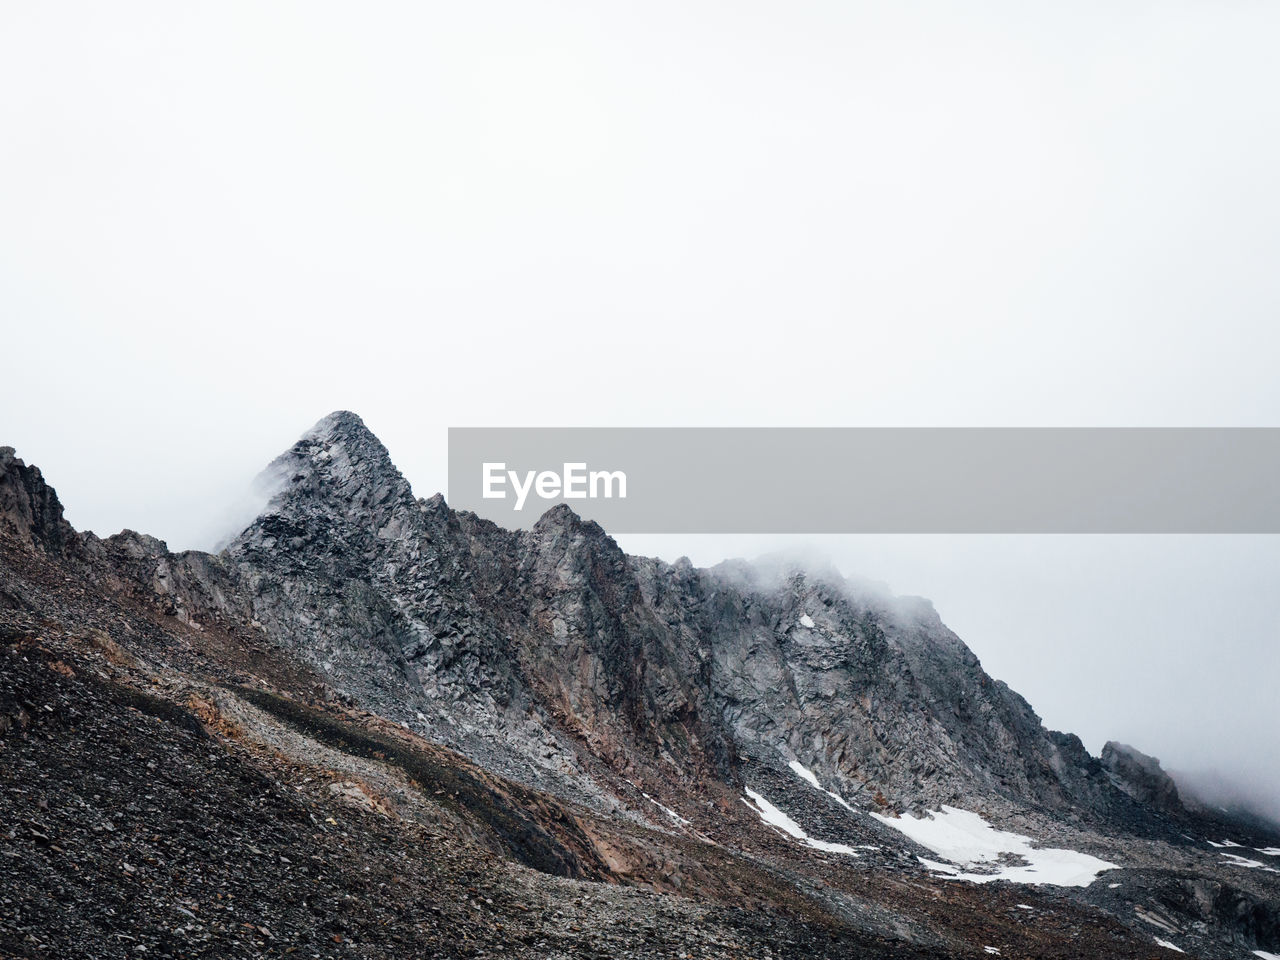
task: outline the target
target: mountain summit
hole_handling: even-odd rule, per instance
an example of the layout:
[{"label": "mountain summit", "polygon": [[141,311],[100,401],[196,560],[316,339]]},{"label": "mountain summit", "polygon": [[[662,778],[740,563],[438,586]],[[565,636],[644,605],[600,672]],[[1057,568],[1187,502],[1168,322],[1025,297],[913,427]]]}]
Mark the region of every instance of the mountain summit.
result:
[{"label": "mountain summit", "polygon": [[348,411],[336,411],[316,423],[299,441],[269,464],[258,481],[274,493],[264,515],[287,515],[292,508],[309,507],[348,517],[358,525],[366,525],[387,519],[391,511],[412,501],[412,494],[408,484],[392,462],[388,451],[357,415]]}]

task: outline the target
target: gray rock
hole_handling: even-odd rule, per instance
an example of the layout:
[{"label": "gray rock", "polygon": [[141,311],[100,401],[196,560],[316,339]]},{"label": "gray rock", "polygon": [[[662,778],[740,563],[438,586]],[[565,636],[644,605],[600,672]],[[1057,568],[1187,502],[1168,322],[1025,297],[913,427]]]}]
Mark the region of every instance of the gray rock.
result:
[{"label": "gray rock", "polygon": [[1138,802],[1166,813],[1179,813],[1183,811],[1176,784],[1162,768],[1158,760],[1127,745],[1112,741],[1105,744],[1101,756],[1102,765],[1114,783],[1127,794]]}]

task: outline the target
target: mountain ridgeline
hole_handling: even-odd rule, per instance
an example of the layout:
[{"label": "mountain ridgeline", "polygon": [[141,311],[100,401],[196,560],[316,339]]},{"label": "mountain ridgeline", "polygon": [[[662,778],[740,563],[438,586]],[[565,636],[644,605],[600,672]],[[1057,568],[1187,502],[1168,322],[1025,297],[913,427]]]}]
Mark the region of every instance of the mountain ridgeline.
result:
[{"label": "mountain ridgeline", "polygon": [[1114,742],[1094,758],[1075,735],[1046,730],[1028,702],[985,670],[925,599],[900,597],[816,563],[729,561],[709,569],[626,555],[602,528],[557,505],[527,531],[512,531],[414,492],[379,441],[354,413],[328,415],[265,469],[271,497],[262,513],[218,552],[170,552],[162,541],[130,530],[105,538],[72,529],[40,471],[0,446],[0,855],[0,955],[75,956],[86,941],[102,945],[92,956],[274,956],[291,947],[313,956],[730,957],[1143,957],[1174,949],[1217,960],[1280,947],[1280,834],[1184,798],[1155,758]]},{"label": "mountain ridgeline", "polygon": [[343,411],[324,418],[265,471],[276,491],[265,511],[217,556],[192,552],[170,555],[160,542],[135,534],[77,540],[37,469],[10,470],[0,491],[10,530],[55,551],[110,556],[187,620],[239,618],[312,665],[334,690],[534,786],[590,802],[608,802],[599,774],[739,782],[750,763],[770,767],[797,760],[846,796],[878,796],[900,809],[1009,803],[1079,819],[1127,822],[1177,812],[1176,791],[1153,805],[1122,779],[1135,768],[1119,750],[1094,759],[1075,736],[1046,730],[1023,698],[985,673],[978,660],[924,599],[893,597],[876,586],[848,581],[834,571],[732,561],[707,570],[625,555],[601,528],[558,505],[527,532],[513,532],[448,507],[441,496],[418,500],[382,445],[355,414]]}]

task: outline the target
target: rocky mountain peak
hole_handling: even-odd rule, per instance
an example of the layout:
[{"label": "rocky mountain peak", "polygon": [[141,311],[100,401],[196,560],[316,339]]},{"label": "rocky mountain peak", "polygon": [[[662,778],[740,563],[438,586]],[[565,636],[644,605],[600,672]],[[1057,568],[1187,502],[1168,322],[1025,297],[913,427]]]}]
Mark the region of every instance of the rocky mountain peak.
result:
[{"label": "rocky mountain peak", "polygon": [[540,517],[535,526],[566,526],[583,522],[578,514],[564,502],[551,507]]},{"label": "rocky mountain peak", "polygon": [[46,484],[38,467],[27,465],[17,457],[14,447],[4,446],[0,448],[0,534],[12,537],[22,543],[41,547],[55,553],[62,553],[75,539],[75,532],[63,517],[63,508],[54,489]]},{"label": "rocky mountain peak", "polygon": [[270,498],[259,517],[226,547],[226,554],[241,561],[253,557],[269,565],[315,564],[340,577],[350,576],[399,544],[413,546],[425,530],[423,512],[406,479],[395,466],[384,446],[355,413],[338,410],[317,422],[291,447],[271,462],[257,480]]},{"label": "rocky mountain peak", "polygon": [[621,587],[626,593],[635,585],[628,571],[627,558],[614,539],[595,521],[585,520],[564,503],[549,508],[524,537],[534,564],[544,575],[565,584],[604,586],[602,580],[607,581],[610,588]]},{"label": "rocky mountain peak", "polygon": [[535,537],[543,537],[567,534],[572,536],[585,538],[594,542],[607,542],[613,545],[613,539],[597,522],[583,518],[565,503],[559,503],[546,510],[536,522],[531,531]]},{"label": "rocky mountain peak", "polygon": [[381,530],[395,511],[415,504],[410,486],[391,460],[388,451],[357,415],[348,411],[337,411],[320,420],[289,449],[274,460],[261,475],[259,482],[274,491],[266,514],[287,514],[320,512],[336,515]]},{"label": "rocky mountain peak", "polygon": [[323,438],[332,443],[342,442],[354,445],[367,445],[377,447],[385,457],[386,451],[376,436],[372,433],[358,414],[348,410],[337,410],[322,418],[303,434],[304,438]]},{"label": "rocky mountain peak", "polygon": [[353,475],[383,479],[395,479],[403,481],[386,448],[355,413],[340,409],[323,418],[305,433],[295,445],[278,460],[306,458],[318,465],[326,466],[329,476],[345,483]]},{"label": "rocky mountain peak", "polygon": [[424,512],[433,513],[439,513],[448,509],[446,501],[442,493],[437,492],[430,497],[422,500],[420,504]]}]

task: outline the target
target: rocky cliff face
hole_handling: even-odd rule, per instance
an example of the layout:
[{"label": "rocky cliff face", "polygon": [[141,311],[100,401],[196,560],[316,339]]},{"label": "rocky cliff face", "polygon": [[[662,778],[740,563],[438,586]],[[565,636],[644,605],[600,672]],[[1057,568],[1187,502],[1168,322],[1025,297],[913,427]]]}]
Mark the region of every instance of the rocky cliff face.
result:
[{"label": "rocky cliff face", "polygon": [[1128,745],[1111,741],[1105,744],[1100,758],[1103,767],[1113,782],[1123,791],[1139,803],[1169,814],[1177,814],[1183,811],[1177,788],[1173,780],[1162,768],[1158,759],[1143,753]]},{"label": "rocky cliff face", "polygon": [[848,582],[838,575],[783,567],[765,571],[730,563],[708,571],[677,571],[662,564],[646,562],[653,600],[671,628],[684,630],[684,644],[703,646],[709,654],[708,692],[737,747],[760,761],[797,760],[850,795],[884,794],[902,805],[971,803],[976,798],[1004,797],[1060,811],[1080,806],[1106,816],[1117,808],[1117,799],[1098,764],[1074,737],[1046,731],[1028,704],[1008,687],[986,675],[976,657],[941,621],[927,600],[893,597],[877,589]]},{"label": "rocky cliff face", "polygon": [[75,533],[63,517],[63,509],[53,488],[46,484],[38,467],[28,466],[21,460],[16,458],[14,447],[0,446],[0,533],[30,547],[38,546],[59,555],[76,540]]},{"label": "rocky cliff face", "polygon": [[689,762],[706,762],[696,691],[686,680],[682,651],[671,648],[669,634],[645,607],[626,558],[596,524],[584,524],[568,510],[551,511],[530,533],[513,533],[449,509],[440,496],[418,501],[380,444],[353,413],[328,416],[267,470],[281,486],[262,516],[227,547],[224,557],[237,571],[257,623],[317,666],[338,687],[377,709],[525,780],[582,797],[603,797],[586,768],[601,764],[621,774],[659,755],[670,741]]}]

